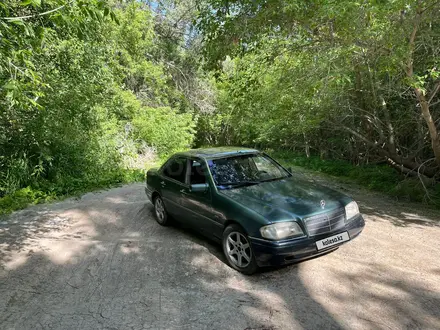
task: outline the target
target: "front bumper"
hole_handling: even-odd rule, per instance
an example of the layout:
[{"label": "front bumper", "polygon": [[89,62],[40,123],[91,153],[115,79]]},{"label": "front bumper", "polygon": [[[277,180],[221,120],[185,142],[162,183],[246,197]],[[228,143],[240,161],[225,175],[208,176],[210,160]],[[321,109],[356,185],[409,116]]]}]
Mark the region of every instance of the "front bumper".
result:
[{"label": "front bumper", "polygon": [[[274,266],[287,264],[296,262],[324,254],[336,249],[341,245],[351,241],[361,233],[365,225],[363,217],[359,214],[353,221],[346,225],[344,230],[340,230],[336,232],[328,233],[312,237],[308,237],[283,241],[272,241],[258,238],[250,237],[253,252],[256,258],[257,263],[260,267],[267,266]],[[315,242],[322,239],[338,234],[345,231],[349,232],[350,240],[341,244],[337,245],[321,250],[317,250]]]}]

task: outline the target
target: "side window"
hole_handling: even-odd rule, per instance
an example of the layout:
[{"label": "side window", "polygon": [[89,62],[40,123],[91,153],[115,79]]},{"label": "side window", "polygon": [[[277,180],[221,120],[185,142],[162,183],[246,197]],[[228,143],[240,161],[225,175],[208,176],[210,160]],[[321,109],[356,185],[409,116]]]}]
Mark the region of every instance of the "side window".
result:
[{"label": "side window", "polygon": [[185,183],[186,171],[186,166],[187,160],[183,158],[177,158],[170,160],[168,164],[166,164],[166,165],[163,172],[165,176],[178,181],[182,183]]},{"label": "side window", "polygon": [[206,179],[205,173],[203,167],[201,163],[197,161],[192,160],[190,161],[191,165],[190,180],[190,184],[202,184],[207,182]]}]

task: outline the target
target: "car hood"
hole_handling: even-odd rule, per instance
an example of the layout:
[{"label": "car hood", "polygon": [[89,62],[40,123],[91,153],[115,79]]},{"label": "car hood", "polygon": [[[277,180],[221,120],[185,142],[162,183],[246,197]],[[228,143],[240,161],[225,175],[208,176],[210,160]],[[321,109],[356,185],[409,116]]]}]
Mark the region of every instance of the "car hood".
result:
[{"label": "car hood", "polygon": [[[272,222],[290,220],[325,212],[343,207],[352,200],[349,197],[341,193],[315,183],[314,181],[294,176],[288,178],[234,189],[221,190],[220,192],[246,207],[255,211],[262,215],[268,220]],[[324,201],[325,205],[323,209],[320,202]]]}]

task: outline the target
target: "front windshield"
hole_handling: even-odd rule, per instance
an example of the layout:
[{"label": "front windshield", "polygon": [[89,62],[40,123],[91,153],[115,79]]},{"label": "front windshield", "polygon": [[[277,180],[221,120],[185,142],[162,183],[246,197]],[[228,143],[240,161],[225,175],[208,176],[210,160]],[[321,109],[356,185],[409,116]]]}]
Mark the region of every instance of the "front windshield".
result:
[{"label": "front windshield", "polygon": [[240,186],[255,184],[262,182],[277,180],[285,178],[289,176],[289,173],[264,154],[248,154],[246,155],[235,156],[227,158],[215,159],[208,162],[211,173],[216,184],[220,188],[232,188]]}]

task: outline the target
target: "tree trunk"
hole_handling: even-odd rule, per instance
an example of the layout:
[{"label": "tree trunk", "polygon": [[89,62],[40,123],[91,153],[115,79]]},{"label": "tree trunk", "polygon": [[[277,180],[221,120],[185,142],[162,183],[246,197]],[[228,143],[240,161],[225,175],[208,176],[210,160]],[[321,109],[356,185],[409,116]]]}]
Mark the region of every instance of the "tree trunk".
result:
[{"label": "tree trunk", "polygon": [[[434,154],[437,165],[440,166],[440,142],[438,132],[430,112],[429,102],[421,89],[417,87],[414,87],[415,94],[420,105],[422,115],[428,127],[431,140],[431,144]],[[421,19],[422,17],[423,11],[421,7],[423,2],[419,0],[418,5],[417,14],[415,18],[413,29],[410,36],[409,41],[409,52],[407,62],[406,73],[409,78],[412,78],[414,73],[413,64],[413,58],[415,46],[415,41]],[[429,100],[430,100],[434,97],[438,90],[438,85],[436,85]]]},{"label": "tree trunk", "polygon": [[440,166],[440,142],[439,135],[437,129],[430,112],[430,108],[425,96],[418,88],[415,88],[415,92],[418,100],[420,104],[422,115],[428,127],[430,135],[432,148],[435,156],[436,163]]},{"label": "tree trunk", "polygon": [[310,147],[309,142],[307,138],[306,133],[303,133],[303,135],[305,143],[305,149],[306,157],[309,158],[310,158]]},{"label": "tree trunk", "polygon": [[391,154],[388,148],[384,148],[380,145],[370,140],[360,133],[349,127],[342,125],[334,123],[335,125],[340,127],[349,132],[354,136],[363,141],[369,146],[374,149],[375,149],[378,154],[386,159],[391,164],[402,172],[408,174],[408,172],[412,172],[420,174],[430,178],[434,177],[438,173],[437,168],[428,167],[423,164],[418,163],[410,159],[404,158],[396,154]]},{"label": "tree trunk", "polygon": [[381,104],[384,115],[386,127],[388,131],[388,137],[386,145],[391,155],[396,156],[397,158],[396,144],[395,139],[394,128],[392,124],[391,117],[385,100],[381,95]]}]

